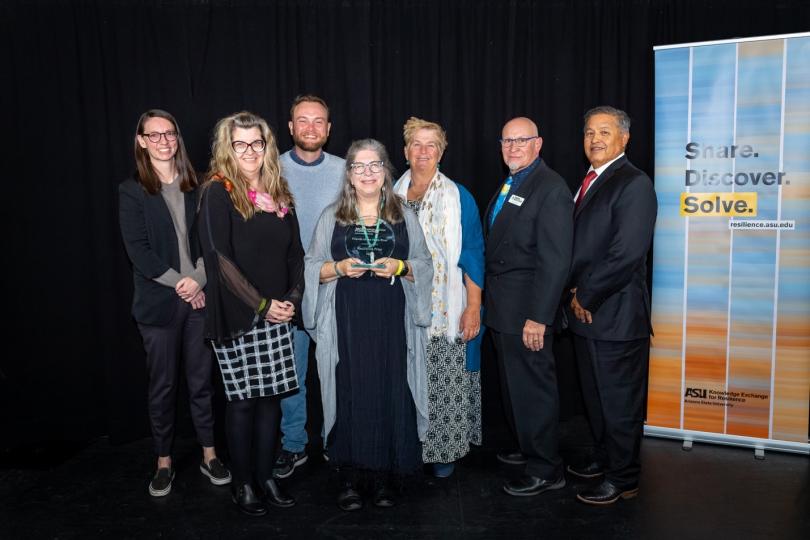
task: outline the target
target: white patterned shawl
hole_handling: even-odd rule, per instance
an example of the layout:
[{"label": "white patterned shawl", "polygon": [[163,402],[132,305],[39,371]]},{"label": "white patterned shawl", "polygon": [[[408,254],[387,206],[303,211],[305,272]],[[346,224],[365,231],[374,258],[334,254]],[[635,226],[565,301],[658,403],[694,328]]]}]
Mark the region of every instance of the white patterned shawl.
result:
[{"label": "white patterned shawl", "polygon": [[[432,318],[430,332],[431,336],[445,335],[451,343],[458,337],[459,320],[466,305],[466,298],[462,271],[458,264],[462,249],[461,207],[459,190],[455,183],[438,171],[424,194],[418,216],[433,263]],[[406,199],[411,179],[411,172],[409,168],[396,183],[394,187],[394,192]]]}]

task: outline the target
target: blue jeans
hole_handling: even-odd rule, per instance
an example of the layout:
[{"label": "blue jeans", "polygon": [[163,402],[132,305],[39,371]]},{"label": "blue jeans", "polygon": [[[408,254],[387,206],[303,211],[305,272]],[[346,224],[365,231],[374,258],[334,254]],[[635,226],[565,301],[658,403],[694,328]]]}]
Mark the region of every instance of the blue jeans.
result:
[{"label": "blue jeans", "polygon": [[281,406],[282,416],[280,428],[282,433],[282,449],[298,453],[303,452],[308,441],[306,429],[307,412],[306,393],[306,377],[307,373],[310,338],[306,331],[294,327],[294,344],[295,366],[299,384],[298,392],[281,400]]}]

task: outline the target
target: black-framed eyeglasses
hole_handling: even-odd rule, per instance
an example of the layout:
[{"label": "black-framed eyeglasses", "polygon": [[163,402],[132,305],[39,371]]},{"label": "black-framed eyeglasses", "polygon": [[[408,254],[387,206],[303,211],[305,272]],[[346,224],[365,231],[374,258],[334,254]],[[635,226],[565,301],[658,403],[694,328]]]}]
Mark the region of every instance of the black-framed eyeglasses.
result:
[{"label": "black-framed eyeglasses", "polygon": [[356,175],[360,175],[364,174],[367,170],[374,174],[378,173],[382,171],[384,167],[384,161],[372,161],[367,163],[358,162],[354,162],[349,165],[349,169]]},{"label": "black-framed eyeglasses", "polygon": [[532,137],[508,138],[500,138],[499,141],[502,146],[505,147],[515,146],[520,147],[525,147],[528,142],[534,139],[540,138],[538,136],[530,136]]},{"label": "black-framed eyeglasses", "polygon": [[176,140],[178,135],[177,131],[171,130],[164,132],[157,132],[143,133],[142,136],[146,138],[153,143],[159,143],[164,136],[167,142],[172,142]]},{"label": "black-framed eyeglasses", "polygon": [[238,154],[242,154],[246,152],[249,146],[255,153],[260,153],[264,150],[266,146],[266,142],[262,139],[258,139],[250,143],[242,141],[233,141],[232,146],[233,150]]}]

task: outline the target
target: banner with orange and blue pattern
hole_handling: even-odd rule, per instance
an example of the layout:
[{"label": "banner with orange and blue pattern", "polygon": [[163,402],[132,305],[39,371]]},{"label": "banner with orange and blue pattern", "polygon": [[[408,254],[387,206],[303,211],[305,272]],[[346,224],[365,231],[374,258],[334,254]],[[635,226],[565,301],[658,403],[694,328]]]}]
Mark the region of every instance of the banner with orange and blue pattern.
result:
[{"label": "banner with orange and blue pattern", "polygon": [[810,33],[660,47],[655,49],[655,185],[660,205],[654,240],[653,285],[653,323],[646,433],[650,434],[807,453],[810,412]]}]

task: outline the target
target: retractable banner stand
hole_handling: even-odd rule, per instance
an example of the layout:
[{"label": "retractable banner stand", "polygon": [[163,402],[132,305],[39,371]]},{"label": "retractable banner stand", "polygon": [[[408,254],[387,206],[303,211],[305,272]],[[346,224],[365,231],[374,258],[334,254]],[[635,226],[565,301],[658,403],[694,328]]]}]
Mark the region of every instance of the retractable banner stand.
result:
[{"label": "retractable banner stand", "polygon": [[655,49],[655,183],[659,206],[654,242],[652,314],[654,333],[651,351],[646,434],[699,441],[808,453],[808,424],[810,417],[810,33],[659,47]]}]

